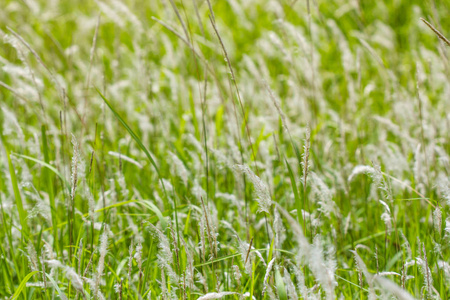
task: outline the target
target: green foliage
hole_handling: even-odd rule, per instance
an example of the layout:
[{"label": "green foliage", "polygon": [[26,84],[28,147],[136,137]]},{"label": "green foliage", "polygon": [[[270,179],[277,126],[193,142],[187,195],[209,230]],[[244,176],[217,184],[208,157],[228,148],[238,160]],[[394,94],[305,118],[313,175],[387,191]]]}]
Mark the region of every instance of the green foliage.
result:
[{"label": "green foliage", "polygon": [[443,1],[264,1],[260,0],[200,1],[159,0],[155,1],[19,1],[5,0],[0,11],[0,136],[0,298],[23,299],[218,299],[257,299],[370,298],[448,298],[450,274],[449,232],[450,160],[448,138],[449,61],[444,36],[450,36],[449,6]]}]

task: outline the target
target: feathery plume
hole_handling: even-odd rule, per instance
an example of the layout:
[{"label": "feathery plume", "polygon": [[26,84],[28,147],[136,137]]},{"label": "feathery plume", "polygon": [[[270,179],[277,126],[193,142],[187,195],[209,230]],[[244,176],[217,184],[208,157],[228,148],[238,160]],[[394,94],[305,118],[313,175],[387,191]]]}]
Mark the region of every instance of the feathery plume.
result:
[{"label": "feathery plume", "polygon": [[135,259],[138,266],[139,272],[139,276],[141,279],[142,275],[142,262],[143,264],[142,257],[142,251],[143,247],[140,241],[136,247],[134,258]]},{"label": "feathery plume", "polygon": [[360,174],[368,174],[372,175],[375,174],[375,171],[373,167],[364,165],[358,165],[353,168],[352,172],[348,178],[349,183],[350,182],[354,179],[353,178]]},{"label": "feathery plume", "polygon": [[266,271],[263,282],[263,288],[262,295],[264,295],[268,286],[267,280],[269,279],[270,273],[273,267],[275,260],[275,258],[273,258],[269,263],[267,266]]},{"label": "feathery plume", "polygon": [[209,293],[202,296],[197,299],[200,300],[204,300],[215,299],[219,299],[226,296],[231,295],[235,295],[239,293],[233,292],[222,292],[218,293],[214,292],[213,293]]},{"label": "feathery plume", "polygon": [[159,242],[158,247],[160,251],[157,256],[158,263],[161,269],[167,271],[170,280],[173,285],[178,286],[179,280],[178,275],[174,271],[172,267],[173,263],[173,258],[172,251],[170,247],[170,243],[166,235],[153,225],[154,224],[148,223],[148,229],[158,238]]},{"label": "feathery plume", "polygon": [[131,276],[132,268],[133,250],[133,241],[131,241],[129,248],[128,268],[128,285],[132,284],[131,283]]},{"label": "feathery plume", "polygon": [[76,187],[77,189],[78,173],[78,165],[80,156],[79,147],[78,143],[74,135],[72,134],[73,153],[72,162],[71,184],[71,198],[72,202],[74,202]]},{"label": "feathery plume", "polygon": [[29,241],[27,246],[28,258],[31,270],[34,271],[39,271],[39,268],[37,254],[33,244]]},{"label": "feathery plume", "polygon": [[177,155],[176,156],[173,152],[169,151],[169,155],[171,158],[174,165],[173,164],[173,168],[177,176],[182,180],[185,185],[187,185],[189,174],[189,173],[184,164]]},{"label": "feathery plume", "polygon": [[294,285],[292,281],[291,276],[287,269],[285,267],[284,270],[283,280],[285,284],[288,296],[290,300],[298,300],[298,296]]},{"label": "feathery plume", "polygon": [[389,292],[395,296],[400,300],[414,300],[415,298],[409,293],[405,290],[398,286],[397,284],[390,280],[379,276],[376,276],[374,280],[378,283],[380,287]]},{"label": "feathery plume", "polygon": [[421,273],[424,277],[424,286],[425,290],[428,295],[428,296],[432,296],[434,291],[432,274],[431,270],[428,265],[428,260],[426,252],[426,249],[424,244],[419,244],[419,250],[421,254],[421,256],[416,258],[416,261],[420,268]]},{"label": "feathery plume", "polygon": [[270,214],[270,209],[272,202],[267,185],[255,174],[251,171],[249,167],[245,165],[234,165],[234,169],[240,172],[245,174],[253,184],[256,196],[256,200],[258,203],[258,207],[259,207],[257,212],[265,212]]},{"label": "feathery plume", "polygon": [[331,213],[338,214],[338,209],[335,203],[332,198],[332,192],[319,176],[315,172],[310,172],[310,183],[312,195],[317,199],[320,206],[320,210],[323,214],[329,218]]},{"label": "feathery plume", "polygon": [[66,267],[65,269],[66,273],[66,277],[69,279],[72,284],[73,287],[79,292],[84,295],[83,284],[83,283],[79,275],[70,267]]},{"label": "feathery plume", "polygon": [[113,152],[114,151],[109,151],[108,154],[114,157],[120,158],[122,160],[129,162],[134,165],[141,169],[143,168],[143,165],[137,161],[132,158],[121,153]]},{"label": "feathery plume", "polygon": [[381,216],[381,218],[385,224],[387,233],[390,234],[392,231],[392,226],[391,213],[389,207],[384,201],[380,200],[378,201],[384,206],[385,210],[385,211]]},{"label": "feathery plume", "polygon": [[309,166],[310,146],[310,130],[309,123],[306,128],[306,131],[304,143],[304,152],[302,155],[302,162],[301,164],[303,168],[303,184],[305,190],[306,188],[307,181],[308,175]]},{"label": "feathery plume", "polygon": [[441,234],[442,226],[442,212],[438,205],[436,208],[433,212],[433,221],[435,228],[440,237]]},{"label": "feathery plume", "polygon": [[101,278],[103,275],[105,259],[107,251],[108,239],[106,227],[105,227],[104,231],[100,238],[100,242],[99,253],[100,254],[98,263],[97,272],[97,276],[94,287],[94,293],[98,298],[100,294],[100,292],[99,294],[100,288],[100,282]]}]

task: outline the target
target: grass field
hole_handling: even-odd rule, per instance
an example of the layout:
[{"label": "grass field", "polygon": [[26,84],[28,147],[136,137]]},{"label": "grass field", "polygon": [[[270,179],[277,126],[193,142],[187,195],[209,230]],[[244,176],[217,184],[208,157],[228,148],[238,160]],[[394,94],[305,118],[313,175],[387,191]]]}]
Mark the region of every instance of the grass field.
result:
[{"label": "grass field", "polygon": [[86,1],[1,0],[0,11],[0,245],[0,299],[412,299],[448,299],[450,295],[450,161],[450,62],[445,37],[450,37],[450,2],[442,0],[349,1],[341,0],[214,0]]}]

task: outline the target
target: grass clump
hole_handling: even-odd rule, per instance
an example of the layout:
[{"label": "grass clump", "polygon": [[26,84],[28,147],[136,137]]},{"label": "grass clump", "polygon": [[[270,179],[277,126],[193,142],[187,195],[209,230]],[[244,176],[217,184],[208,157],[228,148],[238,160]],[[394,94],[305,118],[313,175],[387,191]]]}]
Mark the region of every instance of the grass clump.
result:
[{"label": "grass clump", "polygon": [[4,1],[0,16],[0,104],[0,299],[248,299],[420,299],[449,298],[450,166],[448,130],[449,68],[446,32],[450,29],[447,6],[440,2],[404,1],[349,2],[345,1],[175,1]]}]

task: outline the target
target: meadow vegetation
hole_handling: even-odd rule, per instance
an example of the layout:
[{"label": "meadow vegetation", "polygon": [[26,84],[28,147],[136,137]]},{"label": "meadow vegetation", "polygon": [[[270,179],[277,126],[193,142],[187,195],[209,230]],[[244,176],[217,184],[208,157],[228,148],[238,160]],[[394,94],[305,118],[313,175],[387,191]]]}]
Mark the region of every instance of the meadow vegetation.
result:
[{"label": "meadow vegetation", "polygon": [[122,0],[85,1],[1,0],[0,17],[0,299],[446,299],[450,297],[450,147],[449,143],[450,121],[450,65],[445,36],[450,36],[449,2],[441,0],[350,1],[292,0]]}]

